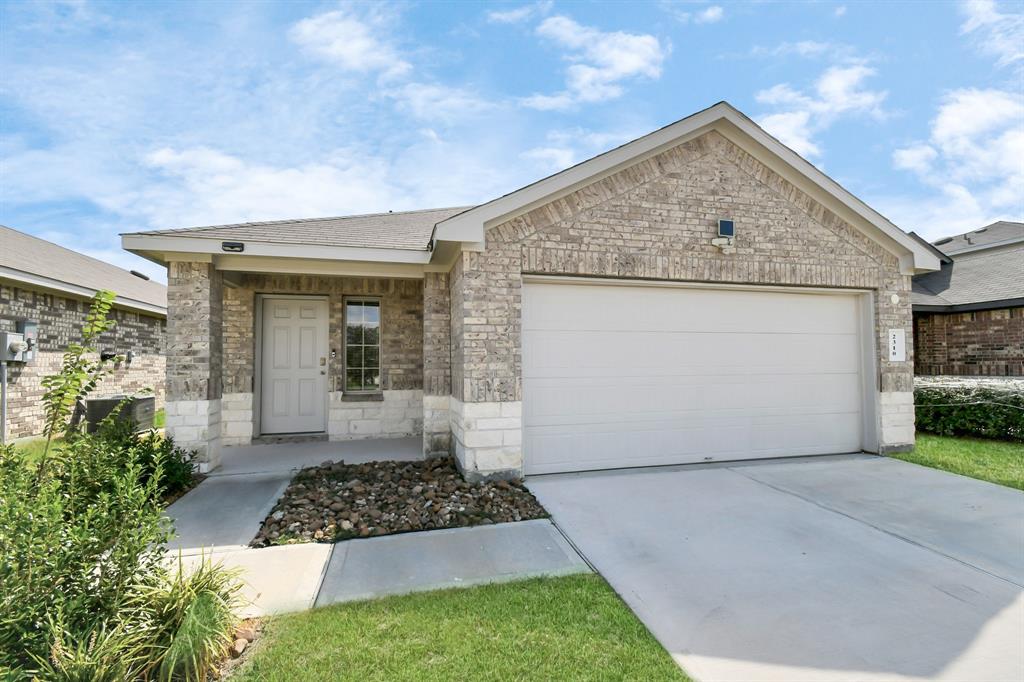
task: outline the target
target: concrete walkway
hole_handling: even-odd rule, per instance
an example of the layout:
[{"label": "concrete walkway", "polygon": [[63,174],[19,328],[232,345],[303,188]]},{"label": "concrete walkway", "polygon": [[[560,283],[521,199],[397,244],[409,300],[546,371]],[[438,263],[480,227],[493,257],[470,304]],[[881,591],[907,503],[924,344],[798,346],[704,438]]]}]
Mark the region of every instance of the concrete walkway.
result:
[{"label": "concrete walkway", "polygon": [[[294,457],[286,467],[268,458],[251,460],[247,468],[234,461],[228,473],[213,474],[167,509],[178,534],[170,544],[170,560],[188,570],[207,560],[241,570],[244,583],[243,595],[249,603],[240,615],[247,617],[299,611],[326,604],[412,592],[512,580],[545,575],[562,575],[590,570],[550,521],[542,520],[410,533],[350,540],[332,545],[309,543],[254,549],[247,546],[293,476]],[[341,459],[336,451],[299,446],[323,446],[336,444],[312,443],[253,447],[296,449],[316,465],[326,459]],[[383,459],[370,448],[363,453],[371,459]],[[353,462],[351,452],[344,455],[345,462]]]}]

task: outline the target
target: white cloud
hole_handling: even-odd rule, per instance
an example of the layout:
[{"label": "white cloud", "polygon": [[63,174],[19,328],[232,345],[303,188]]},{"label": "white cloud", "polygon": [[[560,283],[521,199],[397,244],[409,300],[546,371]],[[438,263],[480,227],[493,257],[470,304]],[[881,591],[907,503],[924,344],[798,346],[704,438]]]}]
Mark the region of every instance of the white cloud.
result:
[{"label": "white cloud", "polygon": [[805,58],[828,57],[838,60],[847,60],[852,59],[854,51],[850,46],[831,42],[807,40],[792,42],[783,42],[773,47],[755,46],[750,50],[750,55],[756,57],[779,57],[793,55]]},{"label": "white cloud", "polygon": [[886,117],[882,105],[887,95],[885,91],[867,89],[863,82],[875,74],[875,70],[863,64],[852,64],[827,68],[807,93],[796,90],[788,84],[779,84],[756,93],[755,97],[758,102],[781,110],[758,118],[760,124],[785,144],[801,155],[813,157],[822,155],[821,147],[813,138],[830,127],[838,118],[848,115],[868,115],[878,119]]},{"label": "white cloud", "polygon": [[553,4],[552,0],[548,0],[525,5],[508,10],[494,10],[487,13],[487,20],[492,23],[514,24],[518,23],[522,23],[536,16],[542,16],[548,14]]},{"label": "white cloud", "polygon": [[[980,50],[996,57],[998,66],[1019,65],[1024,64],[1024,13],[1002,13],[994,0],[966,0],[961,6],[966,19],[961,28],[962,33],[972,35],[976,41]],[[1016,8],[1021,6],[1018,2]]]},{"label": "white cloud", "polygon": [[388,97],[395,99],[401,109],[420,119],[448,122],[470,118],[491,110],[495,105],[469,90],[440,84],[409,83],[385,93]]},{"label": "white cloud", "polygon": [[[998,219],[1022,219],[1024,213],[1024,94],[993,89],[961,89],[946,93],[931,124],[929,139],[895,151],[892,162],[896,168],[913,172],[922,183],[933,190],[933,194],[925,201],[917,200],[918,215],[906,206],[903,228],[917,230],[932,238],[976,228]],[[896,211],[901,211],[901,204],[896,201]]]},{"label": "white cloud", "polygon": [[409,72],[412,66],[401,57],[397,49],[390,41],[387,34],[392,22],[388,14],[376,8],[359,14],[352,7],[328,12],[304,19],[293,25],[288,34],[290,39],[310,54],[325,60],[347,71],[359,73],[378,73],[385,77],[395,77]]},{"label": "white cloud", "polygon": [[713,5],[696,13],[694,17],[695,23],[702,24],[706,24],[715,23],[724,18],[724,11],[721,6]]},{"label": "white cloud", "polygon": [[538,35],[567,49],[566,59],[571,62],[566,71],[566,90],[551,95],[537,94],[523,99],[523,105],[541,110],[566,109],[578,103],[597,102],[617,98],[625,92],[623,82],[638,78],[656,79],[660,77],[662,64],[671,49],[652,35],[617,32],[604,32],[592,27],[584,26],[565,16],[555,16],[544,20],[537,29]]},{"label": "white cloud", "polygon": [[569,129],[549,131],[546,136],[546,145],[533,148],[521,154],[521,158],[536,162],[540,172],[551,173],[561,171],[575,164],[641,136],[645,131],[631,127],[613,131],[594,131],[578,127]]},{"label": "white cloud", "polygon": [[840,5],[835,8],[833,12],[835,17],[841,17],[845,15],[847,11],[847,7],[844,5]]}]

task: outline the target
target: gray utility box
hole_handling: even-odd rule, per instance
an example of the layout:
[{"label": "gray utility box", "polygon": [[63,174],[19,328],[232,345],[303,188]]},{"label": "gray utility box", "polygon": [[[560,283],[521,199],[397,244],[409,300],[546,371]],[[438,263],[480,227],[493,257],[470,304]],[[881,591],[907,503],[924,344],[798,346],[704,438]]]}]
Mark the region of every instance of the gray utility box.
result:
[{"label": "gray utility box", "polygon": [[85,413],[88,433],[95,432],[101,422],[125,400],[124,406],[116,418],[118,420],[129,420],[134,423],[137,430],[147,430],[153,428],[155,412],[155,396],[129,397],[122,395],[87,399]]}]

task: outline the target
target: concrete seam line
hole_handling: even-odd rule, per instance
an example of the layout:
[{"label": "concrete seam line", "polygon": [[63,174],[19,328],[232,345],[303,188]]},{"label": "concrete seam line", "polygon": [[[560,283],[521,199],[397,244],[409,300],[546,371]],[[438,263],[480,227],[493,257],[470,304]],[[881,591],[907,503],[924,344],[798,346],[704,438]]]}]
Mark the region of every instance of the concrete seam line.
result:
[{"label": "concrete seam line", "polygon": [[[321,567],[319,577],[308,606],[309,609],[315,608],[326,577],[327,571],[337,547],[337,543],[332,543],[326,558]],[[346,552],[346,560],[347,558],[347,550]]]},{"label": "concrete seam line", "polygon": [[1017,587],[1024,589],[1024,585],[975,565],[917,541],[881,527],[859,518],[794,492],[760,480],[734,469],[728,470],[761,485],[768,487],[778,492],[789,495],[813,505],[819,508],[846,518],[866,526],[884,534],[948,559]]},{"label": "concrete seam line", "polygon": [[565,541],[576,553],[590,569],[594,573],[601,575],[593,563],[589,559],[571,539],[560,527],[553,516],[549,516],[548,519],[552,525]]}]

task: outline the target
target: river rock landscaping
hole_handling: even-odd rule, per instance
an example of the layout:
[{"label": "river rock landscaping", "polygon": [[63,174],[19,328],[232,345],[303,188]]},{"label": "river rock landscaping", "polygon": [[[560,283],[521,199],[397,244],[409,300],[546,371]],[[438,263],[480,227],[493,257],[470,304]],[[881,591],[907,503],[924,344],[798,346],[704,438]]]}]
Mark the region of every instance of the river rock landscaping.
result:
[{"label": "river rock landscaping", "polygon": [[343,462],[329,462],[299,471],[264,522],[250,546],[258,547],[299,542],[335,542],[349,538],[547,518],[548,514],[520,481],[466,482],[450,458],[414,462],[396,462],[386,461],[347,465]]}]

